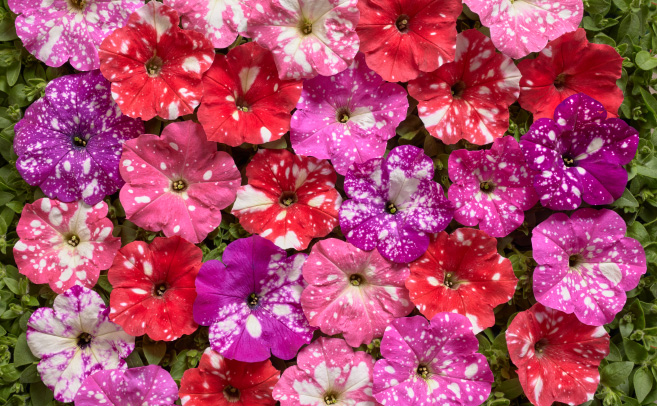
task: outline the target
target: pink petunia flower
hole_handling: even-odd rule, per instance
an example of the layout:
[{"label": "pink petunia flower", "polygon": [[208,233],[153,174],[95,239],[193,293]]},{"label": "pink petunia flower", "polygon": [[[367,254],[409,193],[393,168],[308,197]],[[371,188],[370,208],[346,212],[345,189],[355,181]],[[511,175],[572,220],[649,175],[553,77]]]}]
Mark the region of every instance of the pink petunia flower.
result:
[{"label": "pink petunia flower", "polygon": [[300,405],[319,406],[331,405],[336,406],[373,406],[375,401],[372,395],[372,372],[374,365],[374,359],[368,354],[361,351],[355,351],[341,339],[321,337],[300,351],[297,357],[297,365],[287,368],[274,388],[273,398],[280,401],[281,406],[296,406]]},{"label": "pink petunia flower", "polygon": [[280,139],[290,129],[290,113],[294,108],[301,94],[302,82],[298,80],[278,80],[273,58],[269,51],[255,43],[251,42],[231,49],[227,55],[218,54],[212,66],[203,78],[205,93],[197,116],[210,140],[220,142],[233,146],[237,146],[243,143],[260,144]]},{"label": "pink petunia flower", "polygon": [[562,0],[558,2],[550,0],[464,0],[464,2],[471,10],[479,15],[482,25],[489,27],[492,40],[498,50],[515,59],[521,58],[532,52],[542,51],[548,40],[552,40],[566,33],[576,30],[583,17],[584,9],[583,0]]},{"label": "pink petunia flower", "polygon": [[246,168],[248,184],[240,188],[232,211],[246,231],[257,234],[273,242],[283,249],[293,248],[297,250],[304,250],[313,238],[327,236],[338,224],[338,211],[343,200],[335,187],[337,175],[328,161],[296,155],[286,150],[260,149]]},{"label": "pink petunia flower", "polygon": [[330,76],[345,70],[351,63],[358,50],[359,40],[355,30],[359,17],[359,12],[356,6],[357,0],[253,0],[251,16],[248,21],[247,35],[264,47],[271,50],[281,79],[292,79],[311,78],[319,75]]},{"label": "pink petunia flower", "polygon": [[51,289],[60,294],[76,284],[91,288],[96,284],[101,270],[107,269],[111,264],[116,253],[121,246],[120,238],[112,236],[113,225],[111,220],[107,218],[108,206],[103,200],[92,207],[80,201],[66,203],[56,200],[43,198],[24,206],[17,228],[17,232],[20,239],[15,245],[13,250],[16,263],[20,273],[26,275],[31,282],[39,284],[48,283]]},{"label": "pink petunia flower", "polygon": [[511,361],[518,367],[517,373],[524,392],[534,406],[549,406],[556,402],[577,405],[592,400],[600,381],[599,367],[601,360],[609,354],[610,336],[602,326],[595,327],[582,324],[573,314],[565,314],[537,303],[528,310],[521,312],[513,319],[506,332],[506,340]]},{"label": "pink petunia flower", "polygon": [[182,30],[178,27],[179,17],[175,10],[156,1],[151,1],[132,14],[125,27],[117,29],[102,42],[99,52],[101,73],[111,82],[112,95],[123,113],[131,117],[140,117],[145,120],[158,116],[164,119],[173,120],[181,116],[191,114],[200,103],[203,93],[202,76],[211,66],[215,53],[211,42],[202,34],[196,31]]},{"label": "pink petunia flower", "polygon": [[241,180],[240,175],[231,157],[225,152],[217,151],[216,143],[208,142],[200,124],[189,121],[170,123],[162,132],[160,137],[150,134],[145,134],[124,144],[120,168],[121,175],[126,182],[120,193],[120,199],[128,219],[143,228],[153,231],[163,231],[166,236],[178,235],[193,243],[198,243],[221,223],[221,209],[225,208],[233,202]]},{"label": "pink petunia flower", "polygon": [[474,144],[481,145],[487,144],[504,135],[509,125],[509,106],[517,100],[519,93],[520,72],[509,57],[496,53],[490,39],[475,29],[471,29],[458,34],[456,41],[456,54],[454,62],[446,63],[432,73],[423,73],[416,79],[409,82],[408,89],[410,96],[419,101],[418,113],[430,134],[447,144],[453,144],[462,139]]},{"label": "pink petunia flower", "polygon": [[301,304],[311,326],[320,327],[325,334],[331,335],[342,334],[349,345],[355,347],[370,343],[375,337],[381,337],[389,322],[398,317],[404,317],[414,309],[404,284],[409,275],[408,266],[404,264],[395,264],[385,259],[375,250],[369,252],[363,251],[346,242],[336,239],[326,239],[315,244],[303,268],[304,279],[309,285],[304,290],[301,296]]}]

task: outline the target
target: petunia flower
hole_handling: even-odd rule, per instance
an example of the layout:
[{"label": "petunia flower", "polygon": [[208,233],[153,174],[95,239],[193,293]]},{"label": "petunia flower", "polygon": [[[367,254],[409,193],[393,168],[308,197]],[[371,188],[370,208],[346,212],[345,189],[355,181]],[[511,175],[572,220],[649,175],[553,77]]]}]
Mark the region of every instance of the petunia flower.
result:
[{"label": "petunia flower", "polygon": [[441,186],[433,181],[434,169],[432,160],[419,148],[408,145],[395,147],[385,159],[373,159],[361,164],[354,164],[347,174],[344,185],[345,192],[351,199],[344,202],[340,209],[340,226],[347,240],[356,247],[369,252],[376,247],[383,257],[396,263],[406,263],[415,260],[425,252],[429,244],[429,234],[443,231],[451,220],[453,213],[452,204],[445,198]]},{"label": "petunia flower", "polygon": [[72,402],[78,390],[87,377],[96,371],[108,369],[124,369],[128,366],[124,360],[135,348],[134,338],[126,333],[117,325],[108,320],[109,311],[98,293],[81,286],[75,286],[55,298],[53,308],[39,308],[30,316],[27,326],[27,343],[32,353],[41,359],[37,367],[42,381],[49,389],[53,390],[55,399],[61,402]]},{"label": "petunia flower", "polygon": [[568,313],[573,313],[583,323],[591,325],[603,325],[611,322],[626,302],[626,292],[635,288],[647,268],[645,252],[640,243],[634,239],[625,236],[626,224],[619,214],[607,209],[598,210],[587,208],[575,211],[570,218],[566,214],[556,213],[534,228],[532,238],[533,256],[538,265],[534,270],[533,289],[537,301],[548,307]]},{"label": "petunia flower", "polygon": [[439,404],[449,406],[479,406],[489,397],[493,376],[485,356],[477,353],[478,341],[472,331],[472,326],[465,316],[452,313],[439,313],[429,321],[420,316],[396,319],[388,327],[381,342],[381,354],[384,358],[377,361],[374,368],[374,397],[379,403],[391,405],[424,405]]},{"label": "petunia flower", "polygon": [[108,206],[104,201],[92,206],[79,202],[65,203],[47,198],[43,198],[24,206],[16,231],[20,239],[13,247],[14,258],[20,273],[27,276],[30,281],[37,284],[48,283],[51,289],[57,293],[63,293],[76,284],[91,288],[96,284],[101,270],[108,269],[121,245],[120,238],[112,236],[113,225],[111,220],[107,218]]},{"label": "petunia flower", "polygon": [[381,158],[384,154],[387,140],[395,136],[395,130],[399,123],[405,119],[408,107],[406,91],[399,85],[384,82],[380,76],[368,68],[362,54],[358,54],[349,68],[331,77],[319,76],[304,82],[302,95],[292,119],[291,138],[292,145],[297,153],[323,159],[330,159],[337,172],[344,175],[352,163],[362,163],[373,158]]},{"label": "petunia flower", "polygon": [[430,134],[447,144],[453,144],[462,139],[474,144],[481,145],[487,144],[504,135],[509,125],[509,106],[517,100],[519,93],[520,72],[510,58],[497,53],[489,38],[474,28],[458,34],[456,41],[456,55],[454,61],[446,63],[432,73],[421,73],[418,78],[409,82],[408,89],[410,96],[419,101],[418,113]]},{"label": "petunia flower", "polygon": [[116,29],[124,25],[131,13],[144,4],[141,0],[114,0],[110,2],[103,0],[53,0],[49,1],[33,0],[9,0],[8,4],[11,10],[18,15],[15,22],[16,32],[26,49],[33,55],[48,66],[59,67],[68,61],[76,70],[87,71],[99,68],[98,47],[104,39]]},{"label": "petunia flower", "polygon": [[204,263],[196,280],[196,288],[198,295],[193,308],[194,319],[199,325],[210,326],[210,346],[226,358],[249,362],[263,361],[272,355],[285,360],[293,358],[301,346],[310,342],[314,329],[308,325],[299,302],[304,283],[301,274],[301,268],[306,258],[306,254],[297,254],[288,258],[284,250],[275,246],[272,242],[258,236],[253,236],[234,241],[227,246],[222,257],[223,263],[217,260],[211,260]]},{"label": "petunia flower", "polygon": [[361,42],[360,51],[364,53],[369,67],[389,82],[405,82],[415,78],[422,72],[432,72],[445,63],[453,60],[455,55],[456,21],[462,10],[461,0],[362,0],[357,3],[361,14],[357,32]]},{"label": "petunia flower", "polygon": [[214,48],[226,48],[236,40],[238,33],[246,30],[247,20],[251,12],[250,4],[250,0],[164,0],[164,4],[173,8],[180,14],[182,27],[185,29],[197,31],[202,33],[211,40]]},{"label": "petunia flower", "polygon": [[520,226],[524,220],[524,212],[534,206],[539,200],[533,185],[535,172],[529,168],[518,143],[512,136],[495,139],[490,150],[469,151],[465,149],[455,150],[450,154],[448,164],[449,175],[452,183],[448,190],[448,196],[455,206],[454,219],[460,223],[469,226],[477,226],[492,237],[505,237]]},{"label": "petunia flower", "polygon": [[489,28],[492,40],[498,50],[515,59],[521,58],[532,52],[541,51],[549,40],[552,40],[566,33],[576,30],[582,20],[584,11],[583,0],[562,0],[557,2],[550,0],[464,0],[465,4],[474,12],[478,14],[482,25]]},{"label": "petunia flower", "polygon": [[462,314],[468,318],[472,325],[475,334],[495,324],[494,308],[498,305],[507,302],[513,297],[518,279],[514,274],[510,261],[497,253],[497,240],[483,231],[470,228],[459,228],[450,235],[444,231],[433,237],[428,249],[423,256],[410,264],[410,276],[405,282],[410,294],[410,298],[424,316],[431,320],[439,312],[450,312]]},{"label": "petunia flower", "polygon": [[291,248],[298,250],[304,250],[313,238],[327,236],[338,224],[338,210],[343,200],[335,187],[337,175],[328,161],[296,155],[286,150],[276,150],[260,149],[246,168],[248,184],[239,189],[232,211],[246,231],[261,235],[285,250]]},{"label": "petunia flower", "polygon": [[321,337],[300,351],[297,357],[297,365],[287,368],[274,388],[273,398],[280,401],[281,406],[296,406],[300,405],[321,406],[331,405],[336,406],[348,406],[352,405],[367,406],[374,406],[375,401],[372,395],[372,372],[374,365],[374,360],[370,355],[362,351],[355,351],[341,339]]},{"label": "petunia flower", "polygon": [[633,158],[637,150],[639,138],[637,131],[622,120],[614,118],[606,119],[607,113],[599,102],[583,94],[577,94],[568,98],[558,106],[554,113],[554,120],[544,118],[534,122],[527,133],[522,136],[520,144],[526,159],[527,165],[538,173],[534,178],[534,184],[542,205],[553,210],[570,210],[578,208],[582,201],[592,205],[610,204],[621,197],[628,180],[627,171],[621,166],[628,164]]},{"label": "petunia flower", "polygon": [[199,243],[221,223],[221,209],[226,208],[234,201],[241,177],[229,153],[217,150],[217,143],[206,141],[206,136],[200,125],[191,121],[170,123],[162,132],[161,136],[145,134],[136,139],[124,144],[120,167],[121,175],[126,182],[120,193],[120,200],[125,210],[127,218],[140,227],[153,231],[163,231],[167,237],[178,235],[193,243]]},{"label": "petunia flower", "polygon": [[150,245],[142,241],[135,241],[121,248],[108,272],[108,279],[113,288],[110,297],[110,319],[121,326],[126,332],[134,336],[148,335],[154,341],[170,341],[178,339],[183,335],[193,333],[198,327],[192,317],[192,307],[196,297],[195,280],[202,263],[202,250],[179,236],[169,238],[156,237]]},{"label": "petunia flower", "polygon": [[101,72],[111,83],[112,96],[124,114],[149,120],[156,116],[170,120],[193,113],[195,108],[199,105],[203,94],[202,76],[211,66],[215,53],[212,44],[202,33],[190,30],[183,30],[178,27],[179,17],[174,9],[156,1],[151,1],[140,8],[130,16],[125,27],[117,29],[102,42],[99,51]]},{"label": "petunia flower", "polygon": [[525,59],[518,64],[518,68],[522,74],[519,102],[522,108],[532,113],[535,121],[541,118],[553,118],[554,111],[561,102],[574,94],[583,93],[601,102],[610,117],[617,117],[618,110],[623,101],[623,92],[616,83],[621,77],[623,59],[613,46],[591,43],[587,39],[585,29],[577,29],[576,31],[568,33],[548,43],[535,59]]},{"label": "petunia flower", "polygon": [[144,129],[143,122],[122,115],[117,105],[111,99],[110,84],[97,70],[86,73],[58,77],[47,84],[45,91],[45,96],[35,102],[27,109],[24,117],[15,126],[14,150],[18,156],[16,164],[19,173],[28,184],[40,187],[46,196],[66,202],[81,200],[90,205],[98,203],[107,195],[115,193],[124,183],[118,169],[122,144],[142,133]]},{"label": "petunia flower", "polygon": [[221,142],[232,146],[237,146],[243,143],[260,144],[280,139],[290,129],[290,114],[301,94],[302,82],[297,80],[282,80],[278,79],[272,55],[269,51],[252,42],[230,49],[227,55],[217,54],[212,66],[203,78],[205,94],[198,112],[198,117],[207,135],[209,140]]},{"label": "petunia flower", "polygon": [[207,348],[201,358],[199,367],[186,370],[182,378],[179,394],[183,406],[231,406],[235,405],[252,406],[274,406],[277,402],[272,399],[272,391],[279,378],[279,371],[273,367],[270,360],[266,359],[260,362],[248,363],[227,359],[211,349]]},{"label": "petunia flower", "polygon": [[272,51],[280,79],[294,79],[311,78],[319,75],[330,76],[345,70],[351,63],[359,48],[359,40],[355,30],[360,15],[356,6],[357,0],[252,0],[252,11],[248,20],[247,35],[262,46]]},{"label": "petunia flower", "polygon": [[97,371],[86,379],[75,397],[75,406],[174,406],[174,402],[178,399],[178,388],[176,383],[168,372],[156,364],[124,370],[118,369]]},{"label": "petunia flower", "polygon": [[304,279],[309,285],[304,290],[301,297],[301,304],[310,325],[318,327],[327,335],[343,334],[345,340],[352,347],[368,344],[376,337],[381,337],[389,322],[398,317],[403,317],[409,314],[413,308],[408,292],[404,286],[404,282],[408,277],[409,273],[407,265],[392,263],[383,258],[376,250],[368,252],[361,250],[346,242],[336,239],[326,239],[315,244],[303,268]]},{"label": "petunia flower", "polygon": [[513,319],[506,332],[506,340],[510,357],[513,363],[518,367],[517,371],[523,391],[534,406],[551,406],[555,401],[572,405],[582,404],[592,400],[600,381],[599,367],[601,360],[609,354],[610,337],[604,328],[584,325],[575,317],[537,303],[529,309],[520,313]]}]

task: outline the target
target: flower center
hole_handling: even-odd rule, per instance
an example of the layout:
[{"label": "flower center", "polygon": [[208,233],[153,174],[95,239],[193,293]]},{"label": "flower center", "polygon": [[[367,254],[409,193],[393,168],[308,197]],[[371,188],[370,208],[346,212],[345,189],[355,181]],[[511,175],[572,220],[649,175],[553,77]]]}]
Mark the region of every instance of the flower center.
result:
[{"label": "flower center", "polygon": [[534,348],[536,355],[542,355],[544,351],[544,350],[547,346],[549,344],[547,339],[545,338],[541,338],[540,340],[535,343]]},{"label": "flower center", "polygon": [[419,376],[423,379],[427,379],[430,375],[431,374],[429,369],[428,366],[421,364],[420,364],[416,371]]},{"label": "flower center", "polygon": [[83,10],[85,7],[87,0],[69,0],[69,3],[72,8],[79,10]]},{"label": "flower center", "polygon": [[455,98],[461,98],[466,88],[466,84],[462,81],[457,81],[451,88],[451,93],[454,99]]},{"label": "flower center", "polygon": [[566,167],[571,167],[575,166],[575,162],[574,159],[569,156],[565,155],[563,156],[562,157],[563,161]]},{"label": "flower center", "polygon": [[329,392],[324,395],[324,403],[327,405],[333,405],[339,402],[336,394],[332,393]]},{"label": "flower center", "polygon": [[152,77],[156,77],[159,76],[163,66],[163,61],[159,56],[155,55],[152,57],[146,62],[145,67],[148,76]]},{"label": "flower center", "polygon": [[158,297],[162,297],[165,293],[167,289],[167,285],[165,283],[161,283],[161,284],[155,286],[154,289],[154,296]]},{"label": "flower center", "polygon": [[90,343],[93,337],[89,334],[85,332],[82,332],[78,337],[77,343],[78,347],[82,348],[86,348]]},{"label": "flower center", "polygon": [[483,193],[487,193],[488,194],[493,192],[495,188],[495,186],[492,182],[488,181],[485,181],[480,183],[480,189]]},{"label": "flower center", "polygon": [[336,118],[339,122],[343,124],[348,122],[350,118],[349,110],[345,108],[339,109],[336,115]]},{"label": "flower center", "polygon": [[240,400],[240,390],[230,385],[228,385],[224,388],[223,393],[224,396],[228,402],[232,403],[236,402]]},{"label": "flower center", "polygon": [[387,202],[385,206],[385,211],[389,214],[396,214],[398,211],[398,209],[395,204],[391,202]]},{"label": "flower center", "polygon": [[237,110],[241,111],[246,113],[247,112],[249,111],[249,107],[243,101],[236,106]]},{"label": "flower center", "polygon": [[569,267],[572,268],[577,268],[583,262],[583,258],[578,254],[574,254],[576,255],[571,255],[569,258]]},{"label": "flower center", "polygon": [[259,298],[255,293],[251,293],[246,299],[247,305],[250,309],[253,309],[257,307],[259,302]]},{"label": "flower center", "polygon": [[405,33],[408,32],[408,28],[409,22],[410,19],[408,15],[403,14],[398,17],[398,18],[395,23],[397,28],[401,33]]},{"label": "flower center", "polygon": [[554,85],[557,90],[562,90],[565,88],[566,80],[566,75],[562,73],[557,76],[554,82]]},{"label": "flower center", "polygon": [[187,185],[185,181],[183,180],[179,180],[172,182],[171,189],[176,192],[180,192],[184,191],[187,187]]},{"label": "flower center", "polygon": [[361,275],[357,274],[352,274],[350,277],[350,284],[353,286],[359,286],[363,284],[364,283],[364,279]]},{"label": "flower center", "polygon": [[452,289],[456,289],[458,285],[458,281],[456,279],[455,275],[450,272],[451,273],[446,273],[444,279],[444,285],[448,288]]},{"label": "flower center", "polygon": [[87,143],[87,141],[83,138],[79,136],[74,136],[72,140],[73,144],[77,147],[81,148],[86,147]]},{"label": "flower center", "polygon": [[279,199],[279,203],[284,207],[288,207],[292,205],[298,201],[298,198],[295,192],[291,191],[286,191],[281,194],[281,195]]},{"label": "flower center", "polygon": [[310,35],[313,31],[313,23],[305,18],[300,22],[299,29],[303,35]]},{"label": "flower center", "polygon": [[73,247],[77,247],[80,243],[81,241],[78,235],[72,234],[67,239],[67,244]]}]

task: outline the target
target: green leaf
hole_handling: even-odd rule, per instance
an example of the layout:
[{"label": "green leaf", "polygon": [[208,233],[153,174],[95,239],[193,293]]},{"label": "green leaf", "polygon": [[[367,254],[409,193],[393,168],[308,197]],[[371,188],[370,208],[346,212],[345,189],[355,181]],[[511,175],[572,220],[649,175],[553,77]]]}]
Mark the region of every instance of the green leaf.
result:
[{"label": "green leaf", "polygon": [[651,390],[653,385],[653,377],[650,371],[646,367],[642,367],[637,370],[634,375],[633,380],[634,387],[636,396],[638,401],[642,402]]},{"label": "green leaf", "polygon": [[22,383],[33,383],[40,382],[41,380],[39,373],[37,369],[37,364],[33,363],[23,370],[20,376],[19,381]]},{"label": "green leaf", "polygon": [[7,68],[7,81],[9,86],[14,86],[17,82],[20,75],[21,68],[21,64],[20,60],[18,60],[14,62]]},{"label": "green leaf", "polygon": [[585,2],[585,10],[590,14],[599,14],[604,16],[609,12],[611,5],[611,0],[589,0]]},{"label": "green leaf", "polygon": [[0,23],[0,41],[11,41],[17,39],[18,37],[16,33],[15,27],[13,19],[9,18],[4,18]]},{"label": "green leaf", "polygon": [[632,210],[639,207],[639,203],[633,195],[628,189],[625,189],[623,195],[616,201],[612,205],[612,207],[624,209],[626,212],[636,212],[636,210]]},{"label": "green leaf", "polygon": [[31,364],[39,360],[38,358],[33,355],[27,343],[26,338],[26,334],[24,333],[18,337],[14,351],[14,365],[18,367],[21,366]]},{"label": "green leaf", "polygon": [[125,358],[127,365],[131,368],[144,366],[143,362],[140,356],[139,355],[138,351],[134,350],[133,351],[126,359]]},{"label": "green leaf", "polygon": [[627,361],[621,362],[614,362],[609,364],[602,369],[600,375],[602,384],[609,387],[615,387],[620,385],[626,382],[634,367],[634,363]]},{"label": "green leaf", "polygon": [[153,341],[149,339],[144,339],[143,349],[147,362],[152,365],[157,365],[162,359],[166,353],[166,343],[159,341]]},{"label": "green leaf", "polygon": [[32,403],[32,406],[50,406],[53,399],[53,392],[48,388],[41,382],[37,382],[30,385],[30,399]]},{"label": "green leaf", "polygon": [[643,70],[649,71],[657,67],[657,57],[653,56],[647,51],[641,51],[636,54],[635,62],[638,67]]},{"label": "green leaf", "polygon": [[633,341],[623,338],[623,345],[627,358],[631,361],[638,364],[644,362],[648,356],[648,352],[645,347]]},{"label": "green leaf", "polygon": [[[646,105],[646,107],[650,112],[653,116],[657,118],[657,101],[647,90],[642,87],[639,87],[639,90],[642,97]],[[650,176],[651,175],[644,175],[646,176]],[[652,177],[654,178],[654,176],[651,176]]]}]

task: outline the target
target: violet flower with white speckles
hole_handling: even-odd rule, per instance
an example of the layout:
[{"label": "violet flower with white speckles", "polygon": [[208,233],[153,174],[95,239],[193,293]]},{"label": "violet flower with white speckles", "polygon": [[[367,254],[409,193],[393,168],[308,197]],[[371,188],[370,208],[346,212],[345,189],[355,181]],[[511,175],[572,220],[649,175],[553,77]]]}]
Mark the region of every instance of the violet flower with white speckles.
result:
[{"label": "violet flower with white speckles", "polygon": [[441,186],[433,181],[434,169],[432,160],[419,148],[408,145],[395,147],[385,159],[375,158],[361,164],[354,164],[346,176],[344,186],[345,192],[351,199],[344,202],[340,210],[340,226],[347,240],[356,247],[366,251],[377,248],[383,257],[396,263],[406,263],[415,260],[425,252],[429,244],[429,234],[443,231],[452,219],[454,210],[452,204],[445,198]]},{"label": "violet flower with white speckles", "polygon": [[538,265],[533,273],[533,291],[538,302],[550,308],[568,313],[574,313],[581,322],[590,325],[603,325],[611,322],[626,302],[626,291],[632,290],[638,285],[640,278],[646,271],[646,255],[640,243],[636,240],[625,236],[626,224],[620,215],[608,209],[599,210],[584,208],[574,212],[570,218],[565,213],[556,213],[534,228],[532,238],[533,256]]},{"label": "violet flower with white speckles", "polygon": [[592,205],[610,204],[621,197],[628,180],[627,171],[621,166],[628,164],[633,158],[637,150],[639,139],[638,132],[622,120],[615,118],[607,119],[607,112],[602,104],[580,92],[568,98],[558,105],[554,113],[554,119],[543,118],[535,121],[528,132],[522,136],[520,144],[529,167],[539,172],[534,178],[534,184],[542,205],[553,210],[572,210],[578,208],[583,201]]},{"label": "violet flower with white speckles", "polygon": [[111,97],[110,84],[97,70],[86,73],[61,77],[53,80],[46,87],[45,96],[34,103],[28,108],[23,119],[15,125],[14,149],[18,157],[16,164],[20,174],[28,184],[40,187],[47,196],[65,202],[70,202],[82,199],[87,204],[94,205],[102,200],[105,196],[116,192],[124,183],[119,173],[119,165],[122,143],[143,133],[144,127],[141,120],[124,116]]},{"label": "violet flower with white speckles", "polygon": [[299,300],[304,286],[301,270],[307,254],[298,254],[288,257],[285,251],[262,237],[256,235],[234,241],[227,246],[222,257],[223,262],[212,260],[203,263],[196,280],[197,297],[193,307],[194,320],[201,325],[210,326],[209,337],[211,348],[227,358],[247,362],[257,362],[265,360],[272,355],[285,360],[292,359],[302,345],[310,343],[314,328],[310,327],[303,313]]},{"label": "violet flower with white speckles", "polygon": [[98,293],[77,284],[64,293],[56,297],[52,308],[39,308],[30,317],[27,327],[27,343],[33,354],[41,359],[37,367],[44,384],[54,392],[55,399],[62,402],[72,402],[75,396],[85,379],[95,371],[109,369],[124,369],[128,366],[124,360],[135,348],[135,339],[109,320],[109,310]]},{"label": "violet flower with white speckles", "polygon": [[386,141],[394,136],[397,125],[405,118],[408,105],[407,95],[403,87],[395,83],[387,83],[366,65],[364,54],[358,54],[349,68],[331,77],[320,76],[304,81],[302,95],[291,121],[291,142],[296,153],[323,159],[330,159],[337,172],[344,175],[352,163],[362,163],[370,159],[382,157],[385,153]]}]

